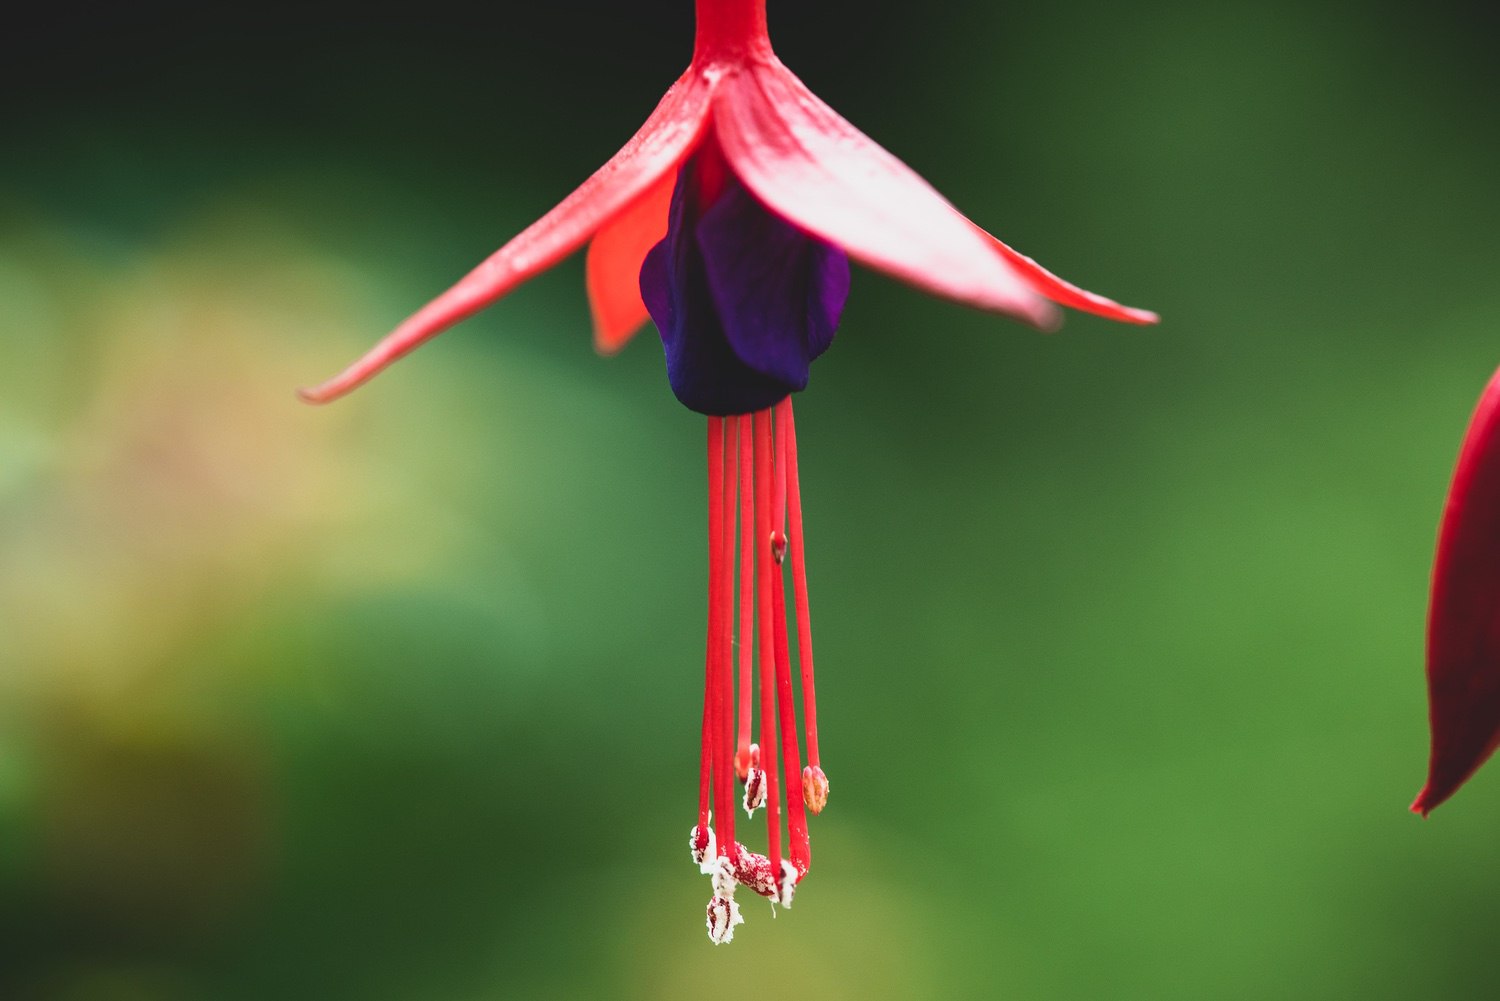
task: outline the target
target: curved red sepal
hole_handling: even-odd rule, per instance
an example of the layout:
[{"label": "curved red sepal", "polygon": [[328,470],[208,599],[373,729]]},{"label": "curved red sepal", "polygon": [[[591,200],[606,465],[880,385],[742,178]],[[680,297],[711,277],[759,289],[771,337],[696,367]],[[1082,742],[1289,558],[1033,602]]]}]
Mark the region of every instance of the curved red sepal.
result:
[{"label": "curved red sepal", "polygon": [[1473,415],[1460,452],[1442,520],[1433,572],[1427,641],[1427,671],[1431,733],[1431,755],[1427,782],[1411,809],[1425,816],[1453,794],[1495,750],[1500,740],[1500,375],[1498,371],[1488,384]]},{"label": "curved red sepal", "polygon": [[777,60],[753,61],[723,81],[713,103],[716,134],[735,174],[767,207],[814,235],[843,249],[853,259],[932,293],[970,305],[1012,315],[1045,329],[1057,325],[1057,311],[925,180],[834,112]]},{"label": "curved red sepal", "polygon": [[678,165],[700,138],[712,99],[712,86],[700,75],[691,71],[670,88],[645,124],[619,152],[569,196],[449,289],[417,312],[341,374],[315,388],[299,392],[307,402],[326,403],[361,385],[394,361],[461,320],[486,307],[528,279],[549,268],[580,247],[602,227]]},{"label": "curved red sepal", "polygon": [[1027,278],[1038,293],[1061,305],[1121,322],[1144,325],[1159,323],[1160,317],[1155,312],[1123,305],[1105,297],[1073,285],[1048,271],[1033,259],[1015,250],[976,224],[976,229],[1019,271]]},{"label": "curved red sepal", "polygon": [[595,347],[602,354],[612,354],[620,350],[649,318],[640,290],[640,273],[646,253],[666,236],[668,224],[668,213],[677,173],[669,171],[630,206],[619,213],[598,232],[590,243],[586,260],[586,287],[594,324]]}]

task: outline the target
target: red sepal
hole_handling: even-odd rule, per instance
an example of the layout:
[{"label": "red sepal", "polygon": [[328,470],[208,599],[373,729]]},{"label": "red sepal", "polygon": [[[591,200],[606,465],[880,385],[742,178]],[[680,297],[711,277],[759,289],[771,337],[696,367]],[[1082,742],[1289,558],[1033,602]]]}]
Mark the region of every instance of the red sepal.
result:
[{"label": "red sepal", "polygon": [[1147,310],[1125,306],[1105,297],[1078,287],[1053,274],[1031,258],[1015,250],[976,225],[979,230],[990,242],[1032,285],[1037,292],[1060,305],[1121,322],[1144,325],[1157,324],[1160,319],[1157,313]]},{"label": "red sepal", "polygon": [[637,134],[611,159],[574,192],[449,289],[417,312],[340,375],[314,388],[301,391],[302,398],[315,403],[327,403],[361,385],[396,360],[449,327],[498,300],[521,283],[552,266],[576,250],[677,166],[691,151],[702,134],[711,99],[711,88],[702,76],[690,70],[667,93]]},{"label": "red sepal", "polygon": [[772,56],[748,62],[722,82],[715,97],[713,114],[716,134],[735,174],[768,208],[820,238],[841,248],[853,259],[929,292],[963,303],[1014,316],[1045,329],[1057,325],[1057,310],[948,202],[921,177],[834,112]]},{"label": "red sepal", "polygon": [[619,213],[596,234],[589,246],[586,259],[586,287],[594,323],[595,347],[603,355],[619,351],[649,318],[640,290],[640,271],[646,254],[667,233],[669,208],[677,174],[668,171],[632,205]]}]

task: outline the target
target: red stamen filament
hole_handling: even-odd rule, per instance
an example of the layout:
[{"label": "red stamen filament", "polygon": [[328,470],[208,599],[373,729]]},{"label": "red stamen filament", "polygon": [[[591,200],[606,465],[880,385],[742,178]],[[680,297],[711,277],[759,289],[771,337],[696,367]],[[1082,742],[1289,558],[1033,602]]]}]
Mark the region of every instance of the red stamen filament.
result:
[{"label": "red stamen filament", "polygon": [[[735,880],[763,895],[789,901],[790,885],[808,872],[811,860],[807,813],[820,811],[828,784],[818,765],[804,542],[794,423],[789,398],[770,409],[733,418],[710,418],[708,431],[709,501],[709,606],[700,784],[699,832],[694,835],[695,853],[707,839],[710,804],[715,815],[717,855],[729,859]],[[732,775],[744,780],[754,767],[754,780],[764,788],[767,826],[767,855],[754,854],[735,841]],[[790,549],[809,765],[799,776],[800,753],[789,645],[784,557]],[[759,674],[760,743],[751,744],[757,669]],[[783,864],[781,789],[788,793],[785,805],[790,867]],[[738,678],[734,646],[738,631]],[[735,586],[739,587],[737,631]]]},{"label": "red stamen filament", "polygon": [[[774,629],[776,675],[780,727],[782,738],[782,757],[786,772],[788,828],[791,858],[800,876],[806,873],[810,865],[810,847],[803,797],[795,795],[800,776],[800,762],[790,669],[785,607],[785,582],[781,560],[772,541],[772,552],[776,557],[775,578],[772,589],[772,621]],[[788,399],[777,406],[775,436],[776,485],[780,491],[781,501],[777,506],[778,517],[783,517],[785,499],[787,426],[783,416],[790,404]],[[781,531],[782,522],[778,522],[777,531]]]},{"label": "red stamen filament", "polygon": [[716,725],[713,740],[714,798],[718,833],[718,852],[721,857],[731,856],[734,845],[734,800],[730,769],[733,752],[733,694],[731,668],[733,581],[733,541],[734,537],[732,465],[727,461],[728,422],[721,418],[710,418],[710,434],[717,439],[718,469],[711,468],[710,544],[712,548],[710,558],[712,578],[711,599],[714,603],[712,626]]},{"label": "red stamen filament", "polygon": [[755,549],[758,627],[761,683],[761,727],[760,752],[767,790],[767,821],[768,855],[773,873],[779,872],[781,865],[781,844],[779,782],[779,766],[776,737],[776,718],[774,636],[771,616],[773,587],[769,541],[772,527],[771,411],[766,409],[753,415],[756,544]]},{"label": "red stamen filament", "polygon": [[739,509],[741,525],[739,619],[739,706],[736,772],[742,782],[746,780],[751,761],[752,686],[754,597],[753,583],[754,535],[752,468],[753,460],[752,433],[752,419],[750,415],[739,415],[735,420],[738,441],[739,487]]},{"label": "red stamen filament", "polygon": [[722,629],[721,638],[721,689],[723,693],[723,727],[720,738],[723,754],[727,812],[731,818],[725,826],[727,844],[734,849],[734,831],[735,793],[732,776],[735,751],[734,630],[734,613],[737,464],[735,460],[737,449],[731,451],[731,422],[727,417],[724,421],[724,438],[727,455],[723,491],[725,513],[721,545],[721,587],[720,592]]},{"label": "red stamen filament", "polygon": [[774,451],[773,524],[770,540],[772,554],[779,578],[787,547],[786,528],[787,488],[787,473],[785,460],[787,427],[782,418],[782,414],[789,405],[789,396],[774,408]]},{"label": "red stamen filament", "polygon": [[[803,521],[794,416],[789,397],[781,407],[777,415],[786,425],[788,498],[789,504],[794,598],[798,638],[798,657],[801,677],[805,731],[809,769],[815,772],[822,787],[822,800],[826,800],[826,779],[821,772],[817,733],[813,651],[812,646]],[[823,802],[808,802],[809,809],[816,813],[821,811]]]},{"label": "red stamen filament", "polygon": [[707,432],[707,451],[709,518],[709,566],[708,625],[706,642],[704,703],[700,758],[699,805],[698,828],[706,828],[709,820],[711,787],[712,751],[716,744],[717,708],[715,703],[716,681],[717,616],[718,552],[718,520],[722,515],[717,502],[722,496],[719,485],[723,474],[723,441],[719,418],[709,418]]}]

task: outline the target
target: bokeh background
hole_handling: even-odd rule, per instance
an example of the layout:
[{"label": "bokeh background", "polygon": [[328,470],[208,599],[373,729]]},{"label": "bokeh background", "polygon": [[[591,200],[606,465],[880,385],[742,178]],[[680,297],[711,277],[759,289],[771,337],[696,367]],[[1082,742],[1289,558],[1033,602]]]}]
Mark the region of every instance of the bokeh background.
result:
[{"label": "bokeh background", "polygon": [[1426,765],[1422,630],[1434,527],[1465,419],[1500,354],[1496,15],[1448,3],[879,4],[771,1],[778,51],[809,84],[988,227],[1073,280],[1165,315],[1148,331],[1079,316],[1050,338],[858,272],[841,336],[798,401],[831,808],[814,824],[815,870],[789,914],[747,898],[748,921],[731,947],[710,947],[701,919],[708,888],[683,851],[694,809],[704,596],[702,424],[672,401],[650,328],[617,359],[593,355],[578,259],[535,281],[333,408],[302,407],[291,390],[329,374],[572,188],[626,139],[688,59],[688,0],[479,5],[432,1],[395,14],[358,4],[49,6],[0,37],[0,997],[70,1001],[802,998],[1423,998],[1488,996],[1500,976],[1500,770],[1493,766],[1425,824],[1405,813]]}]

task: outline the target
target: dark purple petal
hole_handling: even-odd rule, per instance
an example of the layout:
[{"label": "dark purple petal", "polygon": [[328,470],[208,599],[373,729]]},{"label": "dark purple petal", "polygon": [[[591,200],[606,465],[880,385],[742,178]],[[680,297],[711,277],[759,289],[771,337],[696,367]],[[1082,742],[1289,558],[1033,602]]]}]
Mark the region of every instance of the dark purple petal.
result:
[{"label": "dark purple petal", "polygon": [[809,363],[830,345],[847,295],[849,279],[848,261],[841,251],[811,237],[765,210],[733,179],[700,219],[696,173],[691,160],[681,171],[672,202],[667,237],[649,252],[640,271],[642,299],[662,335],[670,385],[680,402],[698,412],[713,415],[748,413],[768,407],[807,385]]},{"label": "dark purple petal", "polygon": [[737,357],[752,368],[800,390],[807,385],[809,363],[831,345],[847,296],[850,280],[848,259],[840,250],[815,239],[764,208],[735,180],[696,225],[698,242],[724,334]]}]

